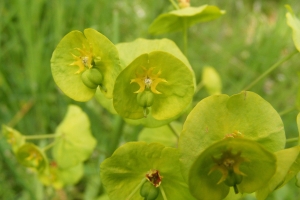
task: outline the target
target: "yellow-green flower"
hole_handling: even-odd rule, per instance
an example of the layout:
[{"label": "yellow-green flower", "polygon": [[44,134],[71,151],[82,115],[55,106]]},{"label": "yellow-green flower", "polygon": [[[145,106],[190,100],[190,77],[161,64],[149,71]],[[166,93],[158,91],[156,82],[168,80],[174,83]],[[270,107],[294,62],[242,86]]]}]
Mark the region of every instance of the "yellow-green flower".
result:
[{"label": "yellow-green flower", "polygon": [[92,49],[90,46],[90,51],[87,50],[83,44],[83,49],[78,48],[74,48],[80,52],[80,56],[77,56],[73,54],[72,55],[76,61],[75,61],[69,65],[77,65],[79,68],[79,70],[74,73],[77,74],[78,74],[82,72],[87,68],[89,69],[92,68],[92,62],[93,56]]},{"label": "yellow-green flower", "polygon": [[153,73],[154,67],[147,69],[144,67],[143,66],[144,73],[140,75],[136,74],[136,77],[138,78],[133,79],[132,78],[130,83],[131,83],[135,82],[139,84],[140,88],[135,92],[133,93],[140,93],[144,91],[146,89],[144,88],[151,89],[152,92],[156,94],[160,94],[162,93],[155,89],[159,82],[167,82],[165,79],[159,78],[161,71],[157,71],[159,72],[156,74]]}]

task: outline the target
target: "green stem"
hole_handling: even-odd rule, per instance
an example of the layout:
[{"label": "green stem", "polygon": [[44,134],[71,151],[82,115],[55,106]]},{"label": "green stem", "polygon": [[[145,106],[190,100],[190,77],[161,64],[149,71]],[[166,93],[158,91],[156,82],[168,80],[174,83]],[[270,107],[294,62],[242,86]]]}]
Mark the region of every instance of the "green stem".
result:
[{"label": "green stem", "polygon": [[160,185],[159,188],[161,192],[163,199],[164,200],[168,200],[164,191],[162,185]]},{"label": "green stem", "polygon": [[126,200],[130,200],[133,196],[138,190],[139,189],[140,189],[143,184],[144,184],[147,179],[143,178],[145,179],[141,179],[143,180],[138,184],[140,185],[137,185],[137,186],[129,195],[126,199]]},{"label": "green stem", "polygon": [[120,116],[116,116],[115,123],[114,127],[115,127],[112,134],[112,140],[108,148],[108,157],[112,155],[113,153],[117,148],[119,144],[121,136],[122,136],[123,132],[123,128],[125,124],[124,120]]},{"label": "green stem", "polygon": [[33,140],[38,139],[36,140],[41,139],[49,139],[58,137],[60,137],[55,134],[43,134],[41,135],[34,135],[22,136],[27,140]]},{"label": "green stem", "polygon": [[168,126],[174,135],[175,135],[178,141],[179,138],[179,134],[174,128],[171,124],[170,122],[168,125]]},{"label": "green stem", "polygon": [[187,45],[188,41],[187,32],[187,22],[186,18],[183,18],[183,52],[186,57],[187,55]]},{"label": "green stem", "polygon": [[294,106],[292,107],[287,109],[282,111],[282,112],[279,113],[280,116],[282,116],[291,112],[295,110],[296,108],[296,106]]},{"label": "green stem", "polygon": [[177,3],[174,2],[174,0],[169,0],[172,4],[175,9],[178,10],[180,9]]},{"label": "green stem", "polygon": [[286,143],[290,143],[299,141],[299,138],[297,137],[295,138],[290,138],[286,139]]},{"label": "green stem", "polygon": [[48,150],[54,146],[57,140],[55,141],[54,141],[49,144],[43,148],[43,150],[44,152]]},{"label": "green stem", "polygon": [[199,92],[202,88],[204,85],[204,84],[201,80],[201,83],[200,81],[196,87],[195,92],[195,94]]},{"label": "green stem", "polygon": [[288,60],[293,56],[299,52],[296,50],[294,51],[290,54],[280,60],[273,65],[266,71],[262,74],[256,79],[246,87],[245,88],[244,90],[248,90],[250,89],[257,83],[262,79],[272,72],[274,70],[283,63]]}]

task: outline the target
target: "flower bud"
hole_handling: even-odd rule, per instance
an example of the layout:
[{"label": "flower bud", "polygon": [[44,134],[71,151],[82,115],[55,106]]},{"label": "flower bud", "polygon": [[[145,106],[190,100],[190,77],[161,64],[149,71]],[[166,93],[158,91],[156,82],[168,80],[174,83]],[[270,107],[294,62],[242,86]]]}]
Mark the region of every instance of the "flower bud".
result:
[{"label": "flower bud", "polygon": [[144,196],[144,200],[155,200],[157,197],[159,193],[159,189],[152,184],[151,182],[147,181],[146,181],[142,186],[140,190],[140,194],[143,198]]},{"label": "flower bud", "polygon": [[91,68],[84,71],[81,75],[82,80],[85,85],[90,88],[93,89],[97,88],[102,82],[103,77],[99,69],[95,68]]},{"label": "flower bud", "polygon": [[150,91],[146,91],[148,90],[144,91],[140,93],[138,93],[137,97],[137,101],[139,105],[145,108],[148,107],[152,106],[154,98],[154,94]]}]

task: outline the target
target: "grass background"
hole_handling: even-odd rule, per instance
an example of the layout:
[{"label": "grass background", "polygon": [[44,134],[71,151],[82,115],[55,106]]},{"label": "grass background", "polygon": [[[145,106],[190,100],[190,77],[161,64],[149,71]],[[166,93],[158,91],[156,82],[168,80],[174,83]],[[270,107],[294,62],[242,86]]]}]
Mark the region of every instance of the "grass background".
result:
[{"label": "grass background", "polygon": [[[72,30],[83,30],[89,27],[94,28],[105,35],[114,43],[123,42],[129,42],[139,37],[146,38],[169,38],[175,41],[181,49],[182,45],[182,36],[180,32],[154,36],[149,34],[147,30],[150,24],[158,15],[171,10],[172,6],[168,0],[155,1],[127,0],[96,1],[90,0],[1,0],[0,6],[0,123],[12,126],[24,134],[38,134],[53,133],[65,114],[68,103],[80,105],[90,117],[94,136],[98,139],[98,146],[87,165],[84,179],[74,187],[67,188],[63,191],[55,192],[54,198],[65,199],[66,194],[71,199],[94,199],[102,193],[98,176],[99,163],[104,159],[103,152],[110,140],[112,128],[118,121],[105,110],[94,100],[84,103],[75,102],[62,94],[53,81],[50,68],[50,61],[51,55],[56,46],[63,36]],[[216,5],[227,12],[219,19],[208,23],[196,25],[190,28],[188,33],[189,39],[188,58],[195,71],[199,83],[202,69],[206,65],[214,66],[221,75],[223,86],[223,93],[231,95],[239,92],[253,80],[281,58],[293,51],[294,47],[291,35],[291,29],[287,26],[285,16],[286,10],[284,4],[290,4],[300,18],[300,3],[296,0],[281,1],[277,0],[209,0],[205,1],[191,0],[192,7],[204,4]],[[37,178],[16,163],[15,159],[4,142],[0,140],[0,199],[46,199],[54,193],[51,189],[42,187]],[[294,106],[298,88],[299,55],[296,55],[251,89],[271,103],[277,111],[281,112]],[[296,110],[282,116],[285,126],[287,137],[297,137],[298,133],[296,122],[297,111]],[[292,183],[275,194],[269,199],[296,199],[300,192]],[[126,127],[127,132],[124,136],[125,140],[134,140],[140,127]],[[195,97],[196,102],[209,95],[202,89]]]}]

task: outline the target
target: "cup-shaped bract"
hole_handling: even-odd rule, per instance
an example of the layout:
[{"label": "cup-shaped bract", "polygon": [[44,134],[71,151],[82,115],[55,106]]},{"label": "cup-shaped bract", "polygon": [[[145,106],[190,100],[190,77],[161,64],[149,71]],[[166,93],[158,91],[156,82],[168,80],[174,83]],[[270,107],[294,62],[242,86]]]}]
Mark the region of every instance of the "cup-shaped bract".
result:
[{"label": "cup-shaped bract", "polygon": [[182,30],[195,24],[198,23],[210,21],[218,18],[226,12],[221,10],[218,7],[209,5],[202,5],[204,6],[196,7],[188,7],[181,9],[172,11],[161,15],[156,18],[152,23],[149,28],[149,32],[153,34],[160,34],[178,31]]},{"label": "cup-shaped bract", "polygon": [[[220,200],[226,197],[229,192],[230,186],[235,187],[235,192],[248,193],[252,193],[261,188],[274,175],[276,168],[276,158],[274,154],[268,151],[256,142],[249,140],[237,138],[226,138],[210,146],[206,149],[197,157],[190,170],[189,175],[189,184],[191,193],[199,200],[208,200],[212,199],[216,200]],[[236,177],[240,177],[237,180]]]},{"label": "cup-shaped bract", "polygon": [[[194,92],[194,88],[193,75],[186,65],[174,56],[168,53],[160,51],[155,51],[148,54],[144,54],[135,59],[131,64],[123,70],[117,78],[114,90],[114,94],[113,103],[116,110],[122,117],[132,119],[140,119],[150,115],[157,120],[167,120],[180,115],[187,107],[191,102]],[[147,91],[153,92],[153,104],[147,108],[140,105],[138,101],[137,94]]]},{"label": "cup-shaped bract", "polygon": [[31,168],[41,172],[47,168],[48,162],[47,158],[44,154],[44,153],[39,147],[32,143],[26,143],[20,147],[17,151],[16,153],[16,157],[20,164],[21,164],[29,168]]},{"label": "cup-shaped bract", "polygon": [[2,125],[2,134],[7,142],[10,144],[13,152],[16,153],[19,147],[20,147],[25,143],[25,139],[23,135],[18,131],[12,128],[5,125]]},{"label": "cup-shaped bract", "polygon": [[87,101],[93,97],[98,86],[107,98],[112,98],[112,94],[115,80],[121,70],[118,53],[117,49],[110,40],[100,33],[93,29],[89,28],[84,30],[84,33],[77,31],[73,31],[67,34],[60,42],[52,54],[51,63],[51,69],[54,80],[60,89],[69,97],[77,101]]},{"label": "cup-shaped bract", "polygon": [[276,167],[277,165],[276,171],[273,177],[268,181],[256,192],[256,196],[258,200],[262,200],[266,199],[269,194],[275,190],[280,188],[283,186],[295,176],[300,170],[300,146],[296,146],[294,147],[275,152],[275,155],[277,159]]},{"label": "cup-shaped bract", "polygon": [[[122,199],[139,200],[143,199],[139,192],[146,193],[141,190],[142,186],[146,181],[150,181],[155,187],[159,189],[159,193],[156,199],[157,200],[171,199],[194,199],[189,192],[189,190],[181,174],[179,164],[179,158],[178,149],[167,147],[157,143],[146,144],[145,142],[129,142],[117,149],[112,156],[103,162],[100,167],[100,173],[102,182],[110,199],[115,200]],[[155,179],[150,178],[155,176]]]},{"label": "cup-shaped bract", "polygon": [[75,166],[65,169],[60,169],[56,163],[57,162],[52,161],[49,166],[44,172],[39,174],[39,179],[43,184],[47,186],[51,186],[56,189],[60,189],[67,185],[73,185],[75,184],[82,178],[83,174],[83,164],[81,163]]},{"label": "cup-shaped bract", "polygon": [[184,177],[188,176],[187,171],[200,153],[213,143],[228,137],[249,139],[257,142],[271,152],[275,152],[283,149],[285,145],[285,137],[284,126],[280,116],[272,106],[260,96],[252,92],[245,91],[230,97],[223,94],[210,96],[200,101],[189,114],[184,124],[182,133],[179,139],[179,147],[181,154],[181,160]]},{"label": "cup-shaped bract", "polygon": [[287,22],[288,25],[292,28],[293,34],[292,36],[294,44],[297,50],[300,51],[300,20],[297,18],[292,9],[289,5],[286,5],[286,7],[288,11],[286,14]]},{"label": "cup-shaped bract", "polygon": [[61,123],[57,128],[55,132],[56,136],[54,145],[52,149],[52,153],[55,160],[59,168],[64,169],[70,168],[75,166],[89,158],[94,149],[96,145],[96,140],[91,133],[90,127],[90,123],[88,117],[79,107],[74,105],[69,105],[67,113],[64,119]]}]

